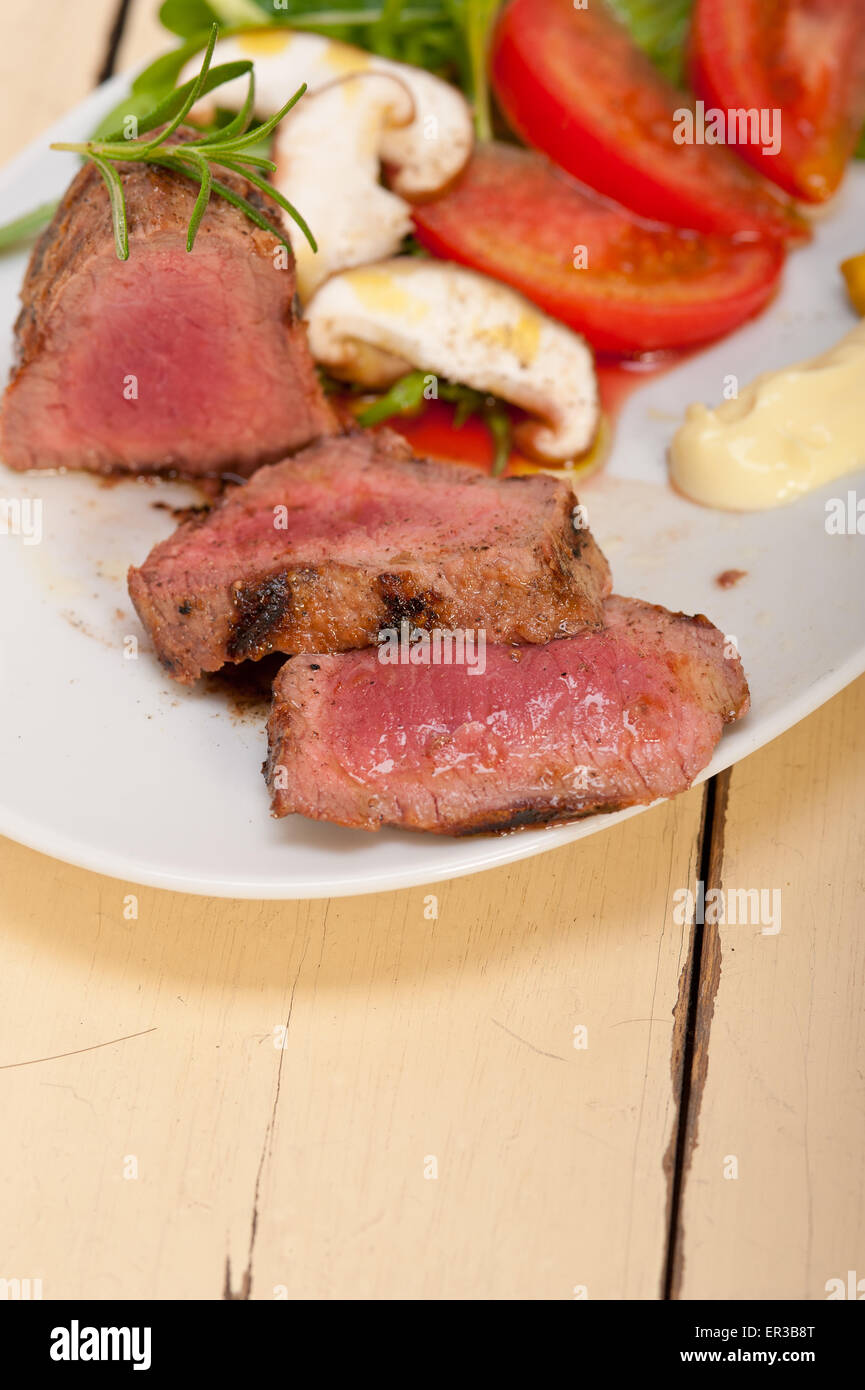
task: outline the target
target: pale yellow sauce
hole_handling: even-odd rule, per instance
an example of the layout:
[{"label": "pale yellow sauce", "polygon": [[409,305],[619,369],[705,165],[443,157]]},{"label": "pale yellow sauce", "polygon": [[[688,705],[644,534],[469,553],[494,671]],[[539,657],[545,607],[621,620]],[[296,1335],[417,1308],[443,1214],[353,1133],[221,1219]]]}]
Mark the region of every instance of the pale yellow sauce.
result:
[{"label": "pale yellow sauce", "polygon": [[713,410],[699,403],[688,407],[684,421],[674,437],[670,449],[670,479],[684,494],[705,505],[736,510],[759,510],[788,503],[819,486],[865,466],[865,322],[852,329],[834,348],[813,359],[759,376],[735,398],[726,400]]}]

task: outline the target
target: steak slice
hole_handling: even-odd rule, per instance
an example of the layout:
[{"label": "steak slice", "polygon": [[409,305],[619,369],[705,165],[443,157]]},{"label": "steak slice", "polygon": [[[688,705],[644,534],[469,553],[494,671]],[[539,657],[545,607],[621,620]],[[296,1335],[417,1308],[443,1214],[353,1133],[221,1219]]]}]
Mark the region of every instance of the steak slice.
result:
[{"label": "steak slice", "polygon": [[130,595],[164,665],[180,682],[191,683],[203,672],[273,652],[334,652],[375,644],[382,628],[483,629],[489,642],[543,642],[603,621],[602,598],[610,589],[609,567],[587,529],[575,530],[572,513],[575,501],[570,485],[544,476],[495,480],[473,468],[416,458],[397,435],[358,433],[319,441],[289,460],[261,469],[203,519],[189,521],[153,550],[140,569],[130,570]]},{"label": "steak slice", "polygon": [[[223,198],[213,195],[191,254],[186,251],[186,231],[198,187],[188,178],[150,164],[121,165],[130,228],[130,257],[123,263],[115,254],[108,196],[97,169],[88,163],[72,182],[51,223],[35,246],[21,290],[23,306],[16,325],[17,362],[0,411],[0,458],[14,469],[67,468],[139,473],[174,470],[190,475],[248,472],[337,427],[321,390],[296,309],[294,260],[275,235],[254,225]],[[219,176],[265,211],[264,201],[240,178],[225,171]]]},{"label": "steak slice", "polygon": [[484,674],[461,665],[382,665],[375,649],[325,657],[297,656],[282,667],[275,681],[266,772],[275,817],[296,813],[370,831],[388,825],[459,835],[570,821],[588,814],[642,804],[684,791],[708,761],[726,723],[745,714],[750,700],[739,657],[724,655],[724,636],[702,616],[690,617],[616,595],[605,602],[607,627],[541,646],[487,648]]}]

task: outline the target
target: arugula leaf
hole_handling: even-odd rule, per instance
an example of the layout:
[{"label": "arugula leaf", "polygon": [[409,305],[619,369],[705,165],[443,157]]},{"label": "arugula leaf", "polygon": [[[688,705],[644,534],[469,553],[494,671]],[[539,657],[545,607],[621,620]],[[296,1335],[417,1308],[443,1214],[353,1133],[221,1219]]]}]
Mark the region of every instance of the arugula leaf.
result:
[{"label": "arugula leaf", "polygon": [[131,91],[136,94],[143,93],[163,95],[174,87],[183,68],[189,60],[205,47],[209,30],[205,29],[198,32],[177,48],[157,58],[134,79]]},{"label": "arugula leaf", "polygon": [[[92,134],[93,139],[104,139],[119,129],[125,119],[131,116],[138,118],[149,114],[155,105],[171,94],[184,67],[189,60],[207,46],[209,27],[167,54],[163,54],[140,73],[133,81],[130,94],[122,99],[100,122]],[[187,0],[178,0],[181,5]]]},{"label": "arugula leaf", "polygon": [[460,428],[471,415],[477,414],[491,435],[494,448],[492,467],[492,476],[499,476],[506,468],[513,446],[513,438],[511,420],[504,403],[495,397],[458,383],[440,382],[437,390],[440,398],[456,405],[454,428]]},{"label": "arugula leaf", "polygon": [[165,28],[183,38],[188,38],[199,33],[209,31],[210,27],[217,17],[210,5],[204,0],[165,0],[159,10],[159,20]]},{"label": "arugula leaf", "polygon": [[164,26],[185,40],[181,48],[154,61],[136,80],[132,91],[147,91],[158,98],[171,91],[185,62],[204,47],[211,22],[219,21],[223,38],[257,27],[292,27],[321,33],[457,82],[474,102],[479,138],[489,138],[491,130],[490,105],[486,61],[490,29],[502,0],[380,0],[372,5],[364,0],[287,0],[276,10],[272,0],[165,0],[159,13]]},{"label": "arugula leaf", "polygon": [[271,0],[164,0],[159,11],[159,18],[164,27],[183,38],[187,38],[209,30],[215,21],[222,27],[226,25],[259,24],[265,21],[263,17],[279,20]]},{"label": "arugula leaf", "polygon": [[382,423],[396,415],[406,414],[420,408],[424,402],[424,391],[427,375],[421,371],[415,371],[401,378],[381,397],[358,414],[358,423],[365,427]]},{"label": "arugula leaf", "polygon": [[0,250],[5,252],[31,237],[51,220],[58,206],[58,200],[41,205],[0,228]]},{"label": "arugula leaf", "polygon": [[488,74],[488,55],[491,30],[500,5],[500,0],[466,0],[463,20],[471,70],[471,93],[475,106],[475,120],[477,135],[480,140],[492,139],[492,124]]},{"label": "arugula leaf", "polygon": [[[447,381],[438,381],[436,398],[456,405],[453,421],[454,428],[459,429],[472,415],[478,415],[492,437],[493,449],[492,472],[495,477],[501,474],[507,465],[513,446],[511,420],[504,403],[492,396],[463,384]],[[382,396],[358,414],[358,423],[365,427],[380,424],[396,415],[409,414],[420,409],[427,398],[425,393],[430,374],[418,370],[403,376]]]},{"label": "arugula leaf", "polygon": [[680,87],[685,77],[685,52],[688,29],[695,0],[607,0],[612,10],[629,31],[636,44],[642,49],[669,80]]}]

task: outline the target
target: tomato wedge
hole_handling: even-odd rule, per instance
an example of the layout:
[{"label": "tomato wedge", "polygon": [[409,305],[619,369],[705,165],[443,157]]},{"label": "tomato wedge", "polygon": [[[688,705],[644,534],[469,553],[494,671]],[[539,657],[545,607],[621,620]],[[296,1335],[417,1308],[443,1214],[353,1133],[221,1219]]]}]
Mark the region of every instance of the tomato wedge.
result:
[{"label": "tomato wedge", "polygon": [[777,285],[784,257],[778,242],[743,242],[643,224],[624,211],[593,196],[541,155],[506,144],[480,144],[456,184],[443,197],[413,207],[416,236],[432,254],[460,262],[509,284],[554,317],[583,333],[597,350],[624,355],[690,346],[725,334],[764,307]]},{"label": "tomato wedge", "polygon": [[758,144],[743,144],[737,147],[741,156],[782,188],[805,201],[822,202],[836,191],[865,121],[865,2],[858,0],[762,0],[697,0],[691,26],[691,74],[695,89],[708,108],[780,112],[780,142],[774,156]]},{"label": "tomato wedge", "polygon": [[491,64],[492,85],[506,118],[519,135],[581,181],[645,217],[692,230],[792,240],[808,234],[792,208],[721,144],[676,143],[686,133],[684,119],[676,114],[687,110],[688,100],[667,83],[599,0],[594,0],[585,8],[575,8],[572,0],[512,0],[503,11],[493,37]]}]

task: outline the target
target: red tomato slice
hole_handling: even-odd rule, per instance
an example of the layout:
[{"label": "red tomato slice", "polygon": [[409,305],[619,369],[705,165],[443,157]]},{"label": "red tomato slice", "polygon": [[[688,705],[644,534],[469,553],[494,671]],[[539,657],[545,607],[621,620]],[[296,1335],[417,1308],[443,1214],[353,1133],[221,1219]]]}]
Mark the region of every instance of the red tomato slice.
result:
[{"label": "red tomato slice", "polygon": [[493,87],[507,119],[518,134],[580,180],[645,217],[695,231],[800,240],[807,232],[791,208],[732,154],[719,144],[676,143],[688,101],[666,82],[599,0],[577,10],[571,0],[512,0],[502,13],[493,38],[491,65]]},{"label": "red tomato slice", "polygon": [[584,334],[597,350],[624,355],[689,346],[723,335],[759,311],[775,291],[783,261],[783,250],[777,242],[736,243],[727,239],[644,225],[622,210],[594,197],[540,155],[505,144],[479,145],[466,170],[451,190],[434,201],[413,207],[417,238],[434,254],[460,262],[511,285],[551,315]]},{"label": "red tomato slice", "polygon": [[[385,427],[402,435],[410,444],[415,453],[422,456],[460,462],[473,465],[488,473],[492,469],[493,446],[489,433],[478,417],[471,417],[458,428],[454,425],[455,407],[443,401],[434,400],[425,405],[422,411],[416,415],[395,416],[388,420]],[[531,462],[514,450],[510,457],[506,472],[520,471],[521,465],[529,466]]]},{"label": "red tomato slice", "polygon": [[741,144],[737,153],[792,195],[814,202],[824,201],[837,189],[865,119],[865,2],[858,0],[762,0],[697,0],[692,23],[691,68],[694,87],[709,109],[780,112],[780,145],[774,156],[758,144]]}]

